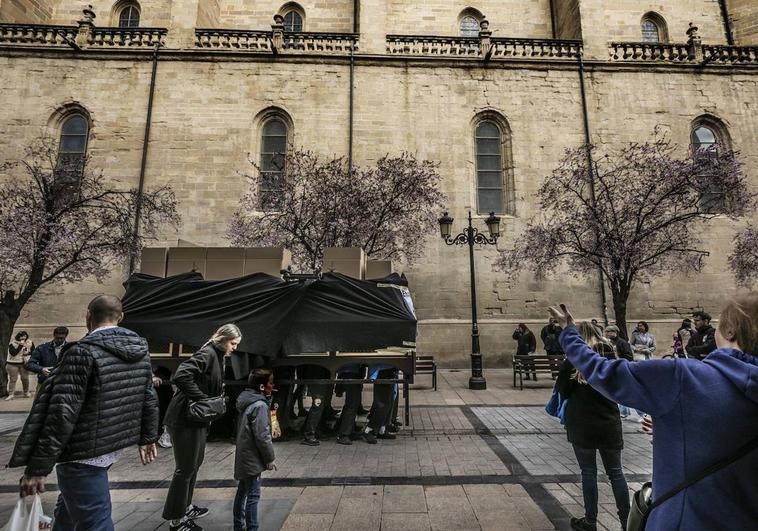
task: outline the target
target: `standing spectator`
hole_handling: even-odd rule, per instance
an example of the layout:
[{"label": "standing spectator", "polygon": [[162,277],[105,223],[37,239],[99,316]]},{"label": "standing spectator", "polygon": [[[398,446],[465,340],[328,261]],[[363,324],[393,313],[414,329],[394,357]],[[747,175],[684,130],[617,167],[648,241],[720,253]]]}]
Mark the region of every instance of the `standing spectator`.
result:
[{"label": "standing spectator", "polygon": [[69,331],[67,327],[63,326],[59,326],[54,329],[52,341],[41,344],[34,349],[29,360],[25,365],[26,369],[37,374],[38,381],[37,392],[39,393],[42,384],[50,374],[54,366],[58,363],[61,353],[66,345],[66,341]]},{"label": "standing spectator", "polygon": [[547,355],[562,355],[563,353],[558,338],[562,330],[560,326],[556,324],[553,318],[551,317],[547,325],[542,328],[541,333],[541,338],[545,351]]},{"label": "standing spectator", "polygon": [[[598,497],[596,454],[599,453],[612,488],[619,518],[623,529],[627,520],[630,508],[629,491],[621,465],[621,451],[623,447],[623,438],[619,410],[615,402],[605,397],[588,384],[583,374],[575,370],[570,360],[566,360],[561,368],[556,384],[558,391],[568,400],[565,413],[565,423],[568,441],[573,445],[574,452],[581,471],[585,516],[581,518],[571,518],[571,529],[583,531],[597,529]],[[610,342],[601,338],[596,329],[591,323],[581,322],[577,327],[579,332],[590,347],[602,356],[612,359],[616,358]]]},{"label": "standing spectator", "polygon": [[[619,328],[615,325],[608,325],[605,330],[605,336],[614,348],[617,358],[629,361],[634,361],[632,346],[623,338],[619,336]],[[619,403],[620,418],[624,419],[628,418],[630,414],[630,408]],[[642,411],[637,411],[640,419],[645,415]]]},{"label": "standing spectator", "polygon": [[237,424],[234,476],[238,483],[237,493],[234,500],[233,511],[234,531],[259,531],[257,509],[261,494],[261,473],[265,470],[276,470],[274,449],[272,439],[270,404],[274,384],[272,372],[268,369],[260,368],[254,370],[250,375],[248,381],[249,388],[244,390],[237,399],[236,408],[240,412]]},{"label": "standing spectator", "polygon": [[605,336],[613,347],[618,358],[625,359],[629,361],[633,361],[633,351],[631,346],[628,341],[619,336],[619,328],[615,325],[608,325],[605,329]]},{"label": "standing spectator", "polygon": [[639,321],[636,328],[632,333],[632,339],[630,343],[635,354],[645,360],[650,360],[656,349],[656,343],[655,338],[649,331],[649,326],[647,322],[643,321]]},{"label": "standing spectator", "polygon": [[151,383],[151,368],[146,340],[133,332],[117,325],[123,318],[121,301],[116,296],[98,296],[88,304],[86,320],[89,333],[79,341],[66,346],[65,353],[55,370],[45,382],[16,443],[9,467],[27,466],[20,483],[21,496],[44,492],[46,477],[55,465],[59,494],[55,510],[55,529],[65,531],[81,529],[104,531],[113,531],[108,475],[108,470],[121,456],[123,449],[137,443],[143,465],[155,459],[158,424],[157,399]]},{"label": "standing spectator", "polygon": [[31,353],[34,349],[34,345],[26,331],[20,331],[9,344],[6,362],[6,371],[8,375],[8,395],[4,400],[13,400],[17,381],[20,377],[25,398],[31,397],[29,390],[29,378],[28,373],[25,367],[26,362],[30,359]]},{"label": "standing spectator", "polygon": [[552,315],[566,326],[560,338],[567,357],[595,389],[610,399],[642,409],[650,414],[654,426],[652,500],[662,498],[686,481],[692,480],[719,461],[734,458],[739,460],[713,472],[667,499],[650,512],[645,528],[649,531],[690,530],[753,530],[758,519],[758,492],[755,487],[758,453],[756,435],[758,423],[758,334],[758,292],[752,292],[730,299],[722,310],[716,337],[718,348],[702,362],[691,359],[672,358],[643,363],[630,363],[623,360],[610,361],[599,355],[586,344],[573,324],[573,318],[564,305],[550,309]]},{"label": "standing spectator", "polygon": [[686,346],[687,356],[700,360],[702,360],[717,348],[716,339],[716,329],[710,325],[711,317],[709,314],[703,311],[697,311],[693,313],[693,322],[695,326],[695,333],[692,334]]},{"label": "standing spectator", "polygon": [[675,357],[686,358],[687,356],[685,347],[688,343],[692,335],[691,325],[692,321],[688,318],[684,318],[680,327],[673,335],[673,349]]},{"label": "standing spectator", "polygon": [[233,324],[225,324],[216,331],[204,346],[199,349],[191,358],[182,362],[175,372],[172,382],[177,388],[166,413],[165,423],[171,437],[176,467],[168,491],[163,513],[163,519],[170,520],[169,531],[202,531],[202,527],[193,521],[208,514],[208,509],[196,506],[192,502],[197,473],[204,460],[204,452],[210,423],[191,421],[187,415],[188,406],[192,402],[222,395],[223,387],[223,358],[232,354],[241,342],[242,336],[238,327]]},{"label": "standing spectator", "polygon": [[593,318],[592,320],[591,318],[591,324],[593,327],[598,333],[598,335],[602,337],[604,329],[602,328],[604,327],[599,324],[598,320]]},{"label": "standing spectator", "polygon": [[[513,333],[512,338],[517,341],[517,349],[516,354],[520,356],[534,355],[536,350],[536,338],[530,329],[523,323],[519,323],[518,326]],[[534,381],[537,381],[536,373],[532,364],[532,370],[531,375]],[[530,374],[528,370],[526,372],[526,379],[530,380]]]}]

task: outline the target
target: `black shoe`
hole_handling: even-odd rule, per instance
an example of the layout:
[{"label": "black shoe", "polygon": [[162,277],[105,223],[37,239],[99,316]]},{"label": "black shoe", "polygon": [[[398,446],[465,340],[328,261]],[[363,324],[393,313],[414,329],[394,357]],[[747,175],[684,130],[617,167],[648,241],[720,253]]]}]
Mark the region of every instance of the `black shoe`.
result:
[{"label": "black shoe", "polygon": [[372,433],[364,433],[363,435],[363,439],[369,444],[377,444],[377,437]]},{"label": "black shoe", "polygon": [[383,433],[385,434],[380,433],[377,437],[378,439],[382,439],[393,440],[397,438],[395,434],[387,432]]},{"label": "black shoe", "polygon": [[188,520],[195,520],[201,518],[205,516],[209,513],[209,509],[205,508],[199,507],[191,503],[189,510],[185,514],[185,518]]},{"label": "black shoe", "polygon": [[203,528],[197,524],[192,520],[185,520],[174,526],[169,523],[169,531],[203,531]]},{"label": "black shoe", "polygon": [[386,429],[388,433],[398,433],[399,431],[399,425],[394,423],[393,423],[388,426],[387,427]]},{"label": "black shoe", "polygon": [[595,524],[588,523],[584,517],[580,518],[574,518],[572,517],[570,521],[571,529],[577,531],[597,531],[597,525]]},{"label": "black shoe", "polygon": [[352,441],[350,436],[342,435],[338,436],[336,443],[340,444],[345,445],[352,445]]},{"label": "black shoe", "polygon": [[362,416],[368,415],[369,412],[370,411],[361,407],[357,411],[357,415]]},{"label": "black shoe", "polygon": [[301,444],[311,446],[319,446],[321,442],[317,439],[313,437],[305,437],[301,442]]}]

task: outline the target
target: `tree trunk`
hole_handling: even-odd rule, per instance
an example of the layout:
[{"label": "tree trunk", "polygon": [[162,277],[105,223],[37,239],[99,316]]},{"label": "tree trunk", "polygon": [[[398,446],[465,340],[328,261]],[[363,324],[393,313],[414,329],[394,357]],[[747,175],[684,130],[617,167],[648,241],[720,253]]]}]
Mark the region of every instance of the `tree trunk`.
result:
[{"label": "tree trunk", "polygon": [[628,294],[627,290],[612,289],[612,294],[615,320],[615,324],[620,329],[619,335],[628,341],[627,325],[626,318]]},{"label": "tree trunk", "polygon": [[6,369],[6,361],[9,344],[12,332],[19,314],[14,308],[9,308],[4,304],[0,306],[0,349],[0,379],[0,397],[7,396],[7,387],[8,381]]}]

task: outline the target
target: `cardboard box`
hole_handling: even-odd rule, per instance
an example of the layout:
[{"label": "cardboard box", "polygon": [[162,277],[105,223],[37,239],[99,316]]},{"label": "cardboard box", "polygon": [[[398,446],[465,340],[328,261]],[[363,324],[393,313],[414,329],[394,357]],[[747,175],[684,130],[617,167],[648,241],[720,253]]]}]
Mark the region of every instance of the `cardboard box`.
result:
[{"label": "cardboard box", "polygon": [[392,261],[390,260],[367,260],[365,279],[375,279],[387,277],[393,272]]},{"label": "cardboard box", "polygon": [[139,272],[159,277],[165,277],[166,269],[166,262],[168,250],[169,249],[161,247],[159,248],[143,248],[141,255]]},{"label": "cardboard box", "polygon": [[281,270],[286,268],[291,265],[291,255],[290,251],[282,248],[264,247],[258,248],[248,248],[244,249],[244,258],[243,275],[247,275],[261,272],[277,277],[281,277]]},{"label": "cardboard box", "polygon": [[206,270],[206,248],[202,247],[174,247],[169,249],[168,256],[168,261],[166,271],[167,276],[193,271],[200,272],[205,278]]},{"label": "cardboard box", "polygon": [[324,253],[322,268],[323,272],[336,272],[358,279],[366,279],[366,256],[364,250],[355,246],[348,248],[327,248]]}]

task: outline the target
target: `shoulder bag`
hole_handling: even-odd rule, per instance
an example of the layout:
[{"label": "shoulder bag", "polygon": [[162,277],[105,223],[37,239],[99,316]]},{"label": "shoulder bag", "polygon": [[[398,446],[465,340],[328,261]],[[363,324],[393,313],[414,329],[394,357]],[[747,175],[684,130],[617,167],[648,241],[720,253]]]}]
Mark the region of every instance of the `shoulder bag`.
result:
[{"label": "shoulder bag", "polygon": [[197,401],[189,402],[186,415],[189,421],[203,423],[212,422],[222,417],[226,411],[226,397],[222,394],[221,396],[202,399]]},{"label": "shoulder bag", "polygon": [[758,437],[749,441],[727,457],[712,464],[693,477],[684,481],[662,496],[654,501],[651,500],[652,492],[652,482],[646,482],[641,489],[634,493],[626,528],[627,531],[644,531],[647,519],[651,511],[681,491],[693,485],[708,476],[724,468],[748,454],[758,446]]}]

